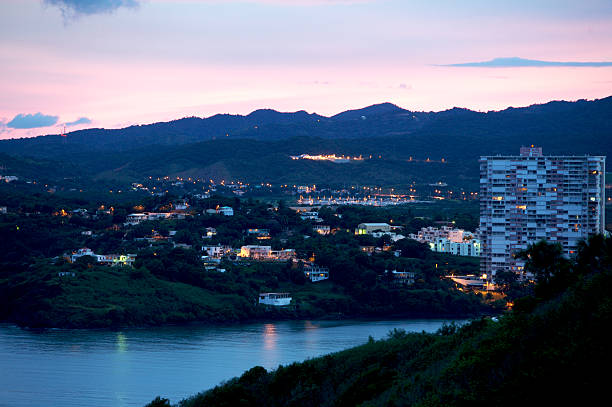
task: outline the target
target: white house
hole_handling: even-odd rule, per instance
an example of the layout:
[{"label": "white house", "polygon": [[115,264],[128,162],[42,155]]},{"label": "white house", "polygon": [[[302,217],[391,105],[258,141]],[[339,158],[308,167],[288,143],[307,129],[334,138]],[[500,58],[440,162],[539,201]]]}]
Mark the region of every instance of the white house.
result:
[{"label": "white house", "polygon": [[325,267],[321,267],[315,264],[305,264],[303,270],[306,277],[312,282],[316,282],[325,280],[329,279],[329,269]]},{"label": "white house", "polygon": [[324,220],[323,219],[319,217],[319,213],[315,211],[304,211],[306,212],[301,212],[299,215],[302,220],[309,220],[317,222],[321,222]]},{"label": "white house", "polygon": [[71,263],[76,261],[79,257],[90,256],[96,259],[97,262],[103,265],[112,266],[132,266],[137,256],[136,254],[128,254],[124,255],[116,254],[95,254],[91,249],[87,248],[81,248],[69,255],[65,256]]},{"label": "white house", "polygon": [[429,244],[432,251],[447,253],[455,255],[476,257],[480,256],[481,250],[480,239],[474,239],[456,242],[444,237],[439,237]]},{"label": "white house", "polygon": [[213,258],[221,258],[227,253],[231,252],[231,247],[226,245],[222,245],[218,244],[220,245],[210,246],[202,246],[202,251],[206,253],[209,256]]},{"label": "white house", "polygon": [[232,216],[234,215],[234,211],[231,207],[225,206],[224,206],[217,209],[217,213],[220,214],[227,216]]},{"label": "white house", "polygon": [[285,306],[291,303],[292,298],[290,293],[260,293],[258,303],[261,304],[276,306]]}]

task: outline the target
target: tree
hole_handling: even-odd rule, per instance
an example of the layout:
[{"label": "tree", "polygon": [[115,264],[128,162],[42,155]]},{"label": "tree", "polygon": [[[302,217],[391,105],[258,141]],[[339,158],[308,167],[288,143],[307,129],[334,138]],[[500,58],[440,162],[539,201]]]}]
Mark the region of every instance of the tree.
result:
[{"label": "tree", "polygon": [[169,399],[165,398],[160,398],[162,397],[158,396],[144,407],[170,407],[171,405]]},{"label": "tree", "polygon": [[572,263],[564,256],[562,246],[557,243],[550,243],[544,240],[539,241],[539,242],[532,244],[524,251],[517,255],[526,260],[524,271],[528,274],[534,275],[536,283],[535,293],[537,297],[549,298],[567,287],[571,278],[571,273]]},{"label": "tree", "polygon": [[426,243],[421,243],[415,240],[406,238],[397,241],[394,246],[396,250],[401,250],[401,256],[404,257],[413,258],[424,259],[428,257],[430,253],[430,250]]}]

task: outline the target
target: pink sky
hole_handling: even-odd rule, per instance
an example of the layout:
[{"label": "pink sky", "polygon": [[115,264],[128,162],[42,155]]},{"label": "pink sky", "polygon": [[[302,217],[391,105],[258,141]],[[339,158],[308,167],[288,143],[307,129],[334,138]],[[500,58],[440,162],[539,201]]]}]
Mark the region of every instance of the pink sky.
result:
[{"label": "pink sky", "polygon": [[[136,8],[124,7],[108,12],[64,18],[58,7],[35,0],[4,0],[0,4],[0,139],[58,133],[63,123],[87,116],[93,123],[82,127],[116,127],[192,116],[209,116],[216,113],[246,113],[262,107],[286,111],[304,110],[329,115],[352,108],[389,101],[411,110],[440,110],[457,106],[486,111],[558,100],[594,99],[612,95],[612,67],[480,68],[435,66],[513,56],[546,61],[612,61],[612,8],[608,2],[530,1],[506,6],[492,5],[483,1],[452,2],[358,1],[300,1],[291,3],[274,1],[143,1]],[[7,126],[16,115],[39,113],[58,117],[57,125],[27,129],[14,129]]]}]

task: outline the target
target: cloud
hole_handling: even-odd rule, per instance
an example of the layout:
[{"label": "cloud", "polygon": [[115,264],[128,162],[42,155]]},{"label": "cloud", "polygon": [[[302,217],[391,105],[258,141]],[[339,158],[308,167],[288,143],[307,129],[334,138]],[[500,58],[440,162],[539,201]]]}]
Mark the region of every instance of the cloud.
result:
[{"label": "cloud", "polygon": [[549,61],[533,60],[516,57],[510,57],[506,58],[496,58],[488,61],[463,63],[442,65],[440,66],[455,67],[490,67],[494,68],[501,67],[603,67],[612,66],[612,62],[607,62],[603,61],[599,62],[565,62]]},{"label": "cloud", "polygon": [[68,122],[64,124],[69,127],[72,126],[86,124],[91,124],[92,122],[89,118],[83,117],[80,118],[72,122]]},{"label": "cloud", "polygon": [[133,8],[137,7],[139,4],[139,0],[43,0],[43,3],[47,5],[57,7],[60,9],[65,20],[73,19],[81,16],[88,15],[108,13],[111,13],[122,7]]},{"label": "cloud", "polygon": [[27,129],[43,127],[51,126],[57,123],[59,117],[55,116],[45,115],[39,112],[35,114],[20,114],[16,115],[13,119],[6,124],[6,127],[16,129]]}]

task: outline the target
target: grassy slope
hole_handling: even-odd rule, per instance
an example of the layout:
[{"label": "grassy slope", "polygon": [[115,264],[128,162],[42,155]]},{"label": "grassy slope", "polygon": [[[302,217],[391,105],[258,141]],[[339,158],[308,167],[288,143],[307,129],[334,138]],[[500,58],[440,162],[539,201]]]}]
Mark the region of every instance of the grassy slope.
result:
[{"label": "grassy slope", "polygon": [[451,329],[435,334],[413,334],[397,333],[387,340],[371,342],[362,346],[304,362],[291,364],[268,374],[262,367],[256,367],[221,386],[181,402],[180,407],[211,406],[305,406],[404,405],[437,406],[486,405],[490,406],[580,403],[586,405],[606,393],[605,381],[612,354],[605,329],[612,321],[612,274],[609,270],[603,273],[586,277],[562,296],[539,306],[531,313],[519,312],[503,317],[499,322],[479,320],[455,331]]}]

